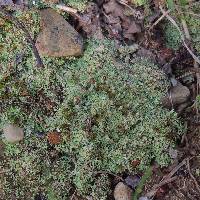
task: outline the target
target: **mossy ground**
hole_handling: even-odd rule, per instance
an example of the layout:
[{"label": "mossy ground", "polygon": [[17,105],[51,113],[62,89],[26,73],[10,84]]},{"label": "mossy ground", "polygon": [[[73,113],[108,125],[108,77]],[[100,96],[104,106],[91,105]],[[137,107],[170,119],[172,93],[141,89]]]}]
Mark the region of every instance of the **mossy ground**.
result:
[{"label": "mossy ground", "polygon": [[[0,119],[0,125],[1,129],[6,123],[15,123],[24,128],[26,136],[24,140],[18,144],[9,144],[5,142],[4,158],[0,167],[6,171],[2,179],[4,199],[33,199],[38,192],[43,193],[50,199],[68,199],[76,187],[77,194],[83,197],[90,195],[96,200],[106,199],[110,191],[109,177],[105,174],[98,174],[97,171],[120,173],[127,170],[132,172],[145,169],[154,160],[162,166],[169,164],[168,148],[174,145],[177,137],[184,132],[184,128],[174,111],[170,112],[161,107],[160,98],[167,92],[168,84],[166,78],[157,66],[145,59],[135,57],[125,62],[123,58],[119,59],[119,53],[112,42],[108,40],[100,41],[91,40],[86,42],[84,54],[81,58],[59,59],[43,58],[45,68],[37,69],[32,51],[23,33],[7,21],[0,26],[1,47],[2,51],[0,58],[1,62],[0,87],[1,110]],[[25,15],[19,13],[18,18],[27,18],[26,25],[33,36],[39,32],[39,19],[36,13],[30,12]],[[47,139],[46,134],[53,131],[61,135],[62,141],[58,144],[51,144]],[[132,160],[137,160],[141,163],[136,169],[132,164]]]},{"label": "mossy ground", "polygon": [[[91,0],[63,0],[62,3],[66,4],[68,6],[78,10],[79,12],[83,12],[86,8],[88,4]],[[51,0],[47,1],[43,0],[39,0],[34,2],[33,1],[29,1],[29,5],[32,6],[40,8],[48,7],[50,6],[54,7],[55,5],[55,3],[51,3],[54,1],[51,2]]]},{"label": "mossy ground", "polygon": [[[198,4],[188,9],[187,8],[183,8],[183,13],[179,14],[178,15],[176,11],[174,12],[172,12],[173,18],[174,17],[176,22],[179,26],[182,31],[183,35],[184,33],[183,28],[181,22],[181,18],[183,18],[186,22],[191,38],[191,43],[199,55],[200,53],[200,26],[199,11],[200,7]],[[179,49],[182,43],[180,34],[176,27],[170,22],[168,21],[166,21],[163,29],[166,43],[167,47],[171,48],[175,50]]]}]

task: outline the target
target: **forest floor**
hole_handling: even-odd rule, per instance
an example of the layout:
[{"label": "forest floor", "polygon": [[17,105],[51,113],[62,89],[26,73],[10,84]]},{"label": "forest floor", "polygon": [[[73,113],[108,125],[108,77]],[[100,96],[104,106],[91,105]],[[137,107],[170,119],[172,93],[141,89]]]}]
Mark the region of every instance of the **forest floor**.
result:
[{"label": "forest floor", "polygon": [[[198,1],[190,1],[184,8],[176,4],[170,11],[164,1],[160,0],[155,0],[151,1],[147,4],[137,6],[129,0],[103,0],[95,1],[83,8],[73,8],[65,4],[59,4],[58,1],[45,1],[47,5],[57,9],[63,15],[67,15],[68,21],[85,40],[94,37],[99,40],[105,37],[113,40],[117,45],[131,45],[136,44],[140,46],[138,53],[139,56],[143,56],[148,58],[162,69],[166,74],[171,82],[171,87],[163,104],[170,110],[174,109],[183,122],[187,127],[187,132],[183,135],[177,141],[176,147],[169,152],[173,161],[168,167],[161,168],[158,164],[152,162],[152,175],[148,181],[146,181],[139,196],[144,197],[140,200],[156,199],[154,200],[196,200],[200,199],[200,112],[199,107],[200,75],[200,49],[199,47],[200,39],[196,37],[194,30],[200,33],[200,9],[194,9],[200,6]],[[14,21],[15,18],[10,17],[16,11],[25,9],[29,9],[24,0],[12,1],[0,0],[0,11],[8,10],[9,15],[3,15],[6,20]],[[131,187],[137,182],[137,178],[124,172],[125,173],[114,175],[111,174],[112,180],[111,190],[113,191],[118,182],[122,180]],[[182,17],[186,14],[195,18],[198,24],[190,23],[188,19]],[[78,199],[75,192],[70,199]],[[30,6],[36,9],[41,9],[33,4]],[[36,59],[41,65],[39,58],[35,52]],[[72,50],[79,54],[80,49]],[[40,195],[34,199],[43,199]],[[176,87],[178,82],[182,87]],[[108,199],[114,199],[113,194]],[[134,165],[138,164],[136,159]],[[137,175],[142,177],[143,173]],[[173,30],[170,33],[170,26]],[[126,200],[122,198],[116,200]],[[129,176],[129,181],[126,180]]]}]

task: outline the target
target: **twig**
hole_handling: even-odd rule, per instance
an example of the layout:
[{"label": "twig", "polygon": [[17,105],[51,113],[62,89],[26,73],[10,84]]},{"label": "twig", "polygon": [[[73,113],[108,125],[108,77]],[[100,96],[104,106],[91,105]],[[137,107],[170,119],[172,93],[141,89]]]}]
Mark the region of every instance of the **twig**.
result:
[{"label": "twig", "polygon": [[[179,33],[181,37],[181,39],[183,43],[183,44],[186,48],[187,50],[196,62],[200,64],[200,60],[199,59],[192,51],[188,46],[185,41],[185,38],[181,31],[179,27],[173,18],[167,14],[166,14],[166,18],[175,26]],[[165,14],[166,12],[160,5],[159,7],[160,9],[163,14]]]},{"label": "twig", "polygon": [[57,4],[56,7],[57,8],[64,11],[75,14],[78,12],[76,9],[69,7],[65,5],[59,4]]},{"label": "twig", "polygon": [[[164,179],[167,179],[172,177],[180,168],[186,164],[186,159],[185,159],[175,167]],[[190,157],[189,159],[191,159]]]},{"label": "twig", "polygon": [[149,29],[150,30],[152,30],[165,16],[166,18],[166,14],[167,16],[170,12],[170,10],[168,10],[160,16],[151,26]]},{"label": "twig", "polygon": [[0,14],[1,12],[4,16],[6,18],[13,23],[14,23],[15,26],[22,30],[25,34],[32,47],[33,52],[35,56],[38,68],[39,67],[44,67],[44,66],[43,62],[35,45],[35,43],[32,38],[30,34],[27,30],[25,26],[20,22],[19,23],[18,19],[13,16],[13,15],[6,11],[1,7],[0,8]]},{"label": "twig", "polygon": [[57,4],[56,7],[57,8],[60,10],[64,11],[70,14],[76,18],[83,23],[84,23],[81,17],[81,15],[80,17],[77,13],[79,12],[77,10],[67,6],[61,4]]},{"label": "twig", "polygon": [[133,13],[136,13],[136,10],[135,10],[130,6],[123,0],[118,0],[119,3],[125,6],[130,9]]},{"label": "twig", "polygon": [[[187,39],[187,40],[191,42],[191,35],[190,35],[188,27],[185,19],[184,18],[183,16],[181,19],[181,21],[185,35],[185,36]],[[197,95],[199,94],[200,84],[200,75],[197,71],[196,73],[197,83],[197,89],[196,87],[197,91]],[[194,68],[197,69],[199,68],[199,64],[195,59],[194,61]],[[198,117],[199,111],[198,107],[196,104],[196,113]],[[181,9],[182,8],[177,8],[177,10],[180,14]],[[191,50],[194,51],[193,47],[191,47]]]},{"label": "twig", "polygon": [[[177,176],[173,177],[176,172],[183,166],[186,164],[187,159],[185,159],[175,167],[167,176],[163,177],[163,178],[160,183],[154,186],[152,190],[145,195],[145,196],[150,197],[154,196],[158,189],[162,186],[173,181],[177,178]],[[192,158],[188,158],[189,160]]]},{"label": "twig", "polygon": [[169,184],[168,183],[172,182],[177,179],[177,176],[173,177],[172,177],[168,179],[162,181],[158,184],[155,185],[150,192],[146,193],[146,195],[144,196],[150,197],[154,196],[159,188],[165,185],[165,184]]},{"label": "twig", "polygon": [[200,187],[196,179],[191,172],[190,166],[190,162],[189,161],[191,160],[187,159],[187,168],[190,176],[193,180],[198,191],[200,194]]}]

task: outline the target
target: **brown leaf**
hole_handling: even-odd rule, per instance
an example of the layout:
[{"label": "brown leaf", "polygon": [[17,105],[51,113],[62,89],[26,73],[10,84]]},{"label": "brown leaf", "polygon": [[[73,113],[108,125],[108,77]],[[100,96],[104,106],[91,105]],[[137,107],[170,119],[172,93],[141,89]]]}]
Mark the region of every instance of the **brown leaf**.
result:
[{"label": "brown leaf", "polygon": [[105,11],[106,15],[107,14],[113,13],[111,14],[115,17],[118,17],[123,18],[124,16],[123,8],[119,3],[118,4],[116,0],[110,0],[109,2],[103,5],[103,7]]},{"label": "brown leaf", "polygon": [[61,135],[61,134],[55,131],[53,132],[51,132],[47,133],[47,139],[50,144],[55,144],[53,145],[60,144],[62,140]]},{"label": "brown leaf", "polygon": [[97,39],[102,39],[104,38],[102,32],[100,24],[99,14],[99,10],[98,6],[94,3],[90,3],[87,8],[86,10],[81,16],[79,20],[79,27],[81,27],[83,31],[87,34],[88,37],[93,37]]}]

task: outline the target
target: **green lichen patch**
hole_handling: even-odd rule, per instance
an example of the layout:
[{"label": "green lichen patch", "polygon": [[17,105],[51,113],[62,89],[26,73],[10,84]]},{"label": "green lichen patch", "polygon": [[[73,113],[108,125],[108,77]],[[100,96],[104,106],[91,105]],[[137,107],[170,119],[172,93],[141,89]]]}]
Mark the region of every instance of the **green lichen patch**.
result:
[{"label": "green lichen patch", "polygon": [[[83,12],[86,8],[88,4],[88,2],[91,2],[91,0],[64,0],[60,2],[65,4],[64,5],[71,7],[78,10],[79,12]],[[36,7],[42,9],[40,8],[51,7],[55,7],[56,4],[60,4],[59,3],[59,1],[56,3],[55,4],[56,0],[55,2],[50,0],[38,0],[36,1],[29,1],[29,6]]]},{"label": "green lichen patch", "polygon": [[[4,46],[10,52],[8,60],[4,54],[0,56],[2,60],[2,73],[0,77],[0,95],[1,103],[0,124],[1,128],[7,123],[16,123],[24,129],[26,135],[24,140],[17,144],[12,145],[5,142],[4,158],[0,167],[5,170],[2,180],[4,199],[20,199],[33,199],[38,192],[42,193],[50,199],[68,199],[75,189],[77,194],[85,198],[90,195],[96,200],[106,199],[110,191],[110,178],[105,174],[97,173],[100,171],[116,173],[121,173],[127,170],[132,172],[145,169],[154,159],[160,166],[165,166],[171,162],[168,153],[169,147],[174,146],[176,138],[185,131],[175,112],[162,108],[160,101],[161,97],[167,92],[168,82],[160,69],[155,65],[143,58],[135,58],[125,62],[111,41],[107,40],[101,41],[90,40],[85,45],[84,55],[80,58],[60,59],[43,58],[45,68],[36,68],[35,60],[31,50],[22,33],[16,36],[15,32],[8,31],[13,29],[13,24],[4,24],[1,35]],[[50,144],[45,134],[50,131],[59,131],[62,137],[60,144]],[[23,56],[20,62],[13,62],[22,51]],[[133,159],[141,162],[136,169],[132,164]],[[29,30],[37,30],[37,24],[32,23]],[[9,25],[10,30],[3,30]],[[21,46],[23,40],[25,45]]]},{"label": "green lichen patch", "polygon": [[[181,18],[183,18],[186,22],[191,37],[191,41],[194,48],[198,53],[199,55],[200,51],[200,20],[198,16],[200,7],[199,5],[197,5],[192,8],[183,8],[183,14],[181,14],[177,15],[177,13],[173,13],[174,16],[176,20],[175,20],[181,29],[183,34],[184,34],[183,28],[181,22]],[[176,27],[170,22],[165,22],[164,29],[164,34],[167,47],[172,48],[175,50],[176,50],[180,47],[182,43],[180,34]]]}]

